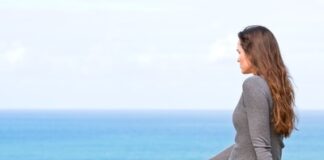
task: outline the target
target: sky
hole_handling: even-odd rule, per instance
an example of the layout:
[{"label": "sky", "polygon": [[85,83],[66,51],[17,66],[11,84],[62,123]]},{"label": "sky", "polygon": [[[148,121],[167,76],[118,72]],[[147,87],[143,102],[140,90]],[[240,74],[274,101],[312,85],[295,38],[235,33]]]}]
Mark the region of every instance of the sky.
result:
[{"label": "sky", "polygon": [[104,0],[59,0],[55,1],[45,0],[0,0],[0,110],[13,109],[196,109],[234,110],[242,91],[242,81],[252,75],[242,75],[237,62],[238,55],[236,51],[237,33],[249,25],[262,25],[268,27],[275,35],[279,43],[284,61],[293,79],[296,95],[296,107],[300,110],[324,110],[324,65],[323,61],[324,57],[324,0],[285,0],[262,1],[256,0],[235,1],[205,0]]}]

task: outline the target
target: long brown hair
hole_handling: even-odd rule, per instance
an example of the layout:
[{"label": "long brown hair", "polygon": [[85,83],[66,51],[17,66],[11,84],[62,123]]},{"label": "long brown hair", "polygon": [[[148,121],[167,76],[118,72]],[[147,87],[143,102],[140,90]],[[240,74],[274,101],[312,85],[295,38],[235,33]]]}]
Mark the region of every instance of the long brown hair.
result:
[{"label": "long brown hair", "polygon": [[285,136],[288,137],[291,133],[295,126],[296,117],[293,109],[295,97],[293,87],[291,82],[291,78],[285,65],[282,59],[280,51],[279,46],[275,37],[270,30],[265,27],[261,26],[248,26],[242,31],[238,33],[241,45],[252,65],[255,71],[255,74],[263,77],[267,82],[269,86],[271,93],[273,101],[272,116],[272,121],[274,128],[276,132]]}]

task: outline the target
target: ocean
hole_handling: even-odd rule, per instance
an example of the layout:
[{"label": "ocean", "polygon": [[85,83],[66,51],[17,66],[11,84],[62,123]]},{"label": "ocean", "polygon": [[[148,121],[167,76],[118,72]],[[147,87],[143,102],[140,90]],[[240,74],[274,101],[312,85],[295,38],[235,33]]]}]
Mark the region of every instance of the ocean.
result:
[{"label": "ocean", "polygon": [[[202,110],[92,110],[8,110],[6,111],[0,111],[0,160],[180,160],[206,160],[224,149],[233,143],[235,132],[232,123],[232,111]],[[294,132],[291,137],[285,140],[285,146],[282,157],[283,160],[294,160],[323,159],[324,155],[324,145],[323,141],[324,133],[324,111],[304,111],[299,113],[298,131]]]}]

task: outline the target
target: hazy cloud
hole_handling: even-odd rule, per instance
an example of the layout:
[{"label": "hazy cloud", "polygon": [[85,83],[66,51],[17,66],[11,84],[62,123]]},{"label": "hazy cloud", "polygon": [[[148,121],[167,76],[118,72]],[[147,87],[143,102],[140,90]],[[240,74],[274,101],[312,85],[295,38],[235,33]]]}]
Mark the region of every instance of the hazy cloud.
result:
[{"label": "hazy cloud", "polygon": [[211,47],[209,56],[208,58],[209,62],[215,62],[221,60],[228,59],[232,59],[236,57],[237,57],[236,46],[238,39],[235,35],[231,34],[230,34],[223,38],[219,38],[216,42],[213,43]]},{"label": "hazy cloud", "polygon": [[1,70],[5,70],[7,69],[14,68],[19,65],[22,64],[26,55],[26,48],[20,44],[18,43],[13,43],[8,45],[2,45],[3,48],[1,48],[2,52],[1,54],[0,52],[0,62],[2,63],[1,66]]},{"label": "hazy cloud", "polygon": [[113,108],[150,108],[219,109],[234,108],[241,92],[241,84],[246,76],[242,76],[236,61],[237,55],[236,48],[237,38],[236,33],[246,25],[255,24],[261,24],[270,28],[279,40],[284,59],[288,66],[298,87],[296,101],[301,108],[314,108],[323,109],[323,95],[319,88],[323,88],[322,56],[323,50],[322,39],[324,22],[322,1],[298,2],[294,0],[261,2],[255,0],[241,1],[185,1],[177,0],[151,1],[147,0],[133,1],[106,1],[98,0],[90,1],[66,0],[51,1],[47,0],[13,1],[0,1],[0,18],[3,23],[0,33],[0,94],[1,98],[0,109],[15,108],[100,108],[108,109]]}]

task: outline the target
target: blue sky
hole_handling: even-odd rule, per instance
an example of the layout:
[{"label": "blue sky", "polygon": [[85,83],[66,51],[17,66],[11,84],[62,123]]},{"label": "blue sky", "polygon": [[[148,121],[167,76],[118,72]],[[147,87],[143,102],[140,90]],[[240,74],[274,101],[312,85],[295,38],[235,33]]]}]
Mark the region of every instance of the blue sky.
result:
[{"label": "blue sky", "polygon": [[237,39],[236,34],[247,25],[256,24],[264,25],[274,32],[281,48],[282,54],[296,86],[296,104],[299,109],[324,109],[324,74],[323,70],[324,48],[323,42],[324,32],[324,0],[304,1],[264,1],[250,0],[238,2],[230,0],[226,1],[209,0],[197,1],[172,0],[106,1],[101,0],[87,1],[68,0],[62,1],[33,0],[25,1],[2,1],[0,3],[0,18],[1,22],[0,41],[0,109],[224,109],[233,110],[240,96],[242,81],[250,75],[241,75],[237,61],[236,45]]}]

